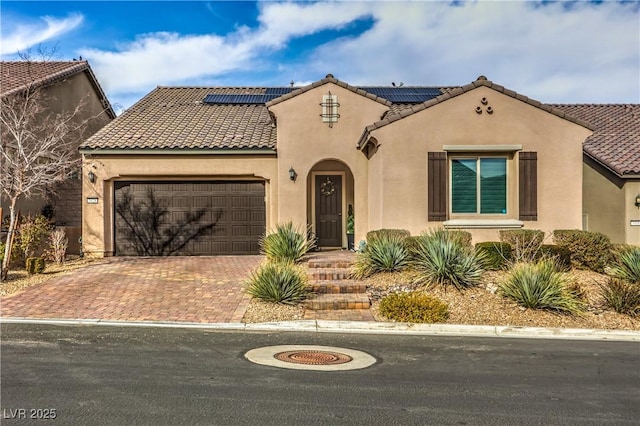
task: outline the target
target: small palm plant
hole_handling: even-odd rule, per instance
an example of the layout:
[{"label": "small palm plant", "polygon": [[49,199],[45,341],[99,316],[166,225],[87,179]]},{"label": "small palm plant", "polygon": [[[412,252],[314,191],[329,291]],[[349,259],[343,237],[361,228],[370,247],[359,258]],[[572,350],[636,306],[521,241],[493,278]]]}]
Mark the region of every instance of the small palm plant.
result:
[{"label": "small palm plant", "polygon": [[557,267],[553,261],[548,259],[544,259],[534,263],[516,263],[512,268],[504,281],[500,284],[499,289],[502,295],[513,300],[524,307],[534,309],[545,309],[572,314],[580,314],[585,310],[585,304],[581,300],[574,287],[569,286],[561,273],[557,271]]},{"label": "small palm plant", "polygon": [[309,236],[306,231],[296,226],[291,222],[281,224],[277,224],[275,229],[265,235],[260,241],[261,251],[270,261],[288,261],[296,263],[302,260],[305,255],[315,247],[315,238]]},{"label": "small palm plant", "polygon": [[476,252],[458,234],[439,229],[423,234],[412,241],[413,266],[422,276],[422,281],[444,285],[452,285],[458,290],[477,285],[482,277],[485,255],[481,252]]}]

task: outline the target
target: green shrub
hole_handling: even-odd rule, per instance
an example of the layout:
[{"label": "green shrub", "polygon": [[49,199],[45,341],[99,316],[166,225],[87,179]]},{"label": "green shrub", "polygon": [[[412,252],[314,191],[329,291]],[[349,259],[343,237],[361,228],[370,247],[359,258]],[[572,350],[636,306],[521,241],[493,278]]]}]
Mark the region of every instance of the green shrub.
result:
[{"label": "green shrub", "polygon": [[45,269],[45,260],[41,257],[31,257],[26,259],[26,270],[30,275],[43,273]]},{"label": "green shrub", "polygon": [[606,270],[607,272],[614,277],[622,279],[632,283],[636,283],[640,285],[640,247],[634,247],[623,251],[617,255],[612,266]]},{"label": "green shrub", "polygon": [[477,253],[469,246],[464,245],[456,235],[451,234],[445,230],[435,230],[423,234],[414,241],[416,245],[413,249],[413,264],[416,270],[422,274],[422,281],[445,285],[452,285],[459,290],[478,284],[483,272],[484,257],[481,253]]},{"label": "green shrub", "polygon": [[424,323],[432,323],[441,322],[447,319],[449,314],[447,304],[436,298],[428,295],[422,292],[411,292],[409,293],[393,293],[383,298],[380,302],[379,308],[381,314],[390,319],[401,322]]},{"label": "green shrub", "polygon": [[42,249],[46,238],[50,230],[50,223],[45,217],[41,215],[34,216],[36,217],[27,216],[22,219],[17,230],[17,237],[15,243],[21,254],[24,260],[37,254],[38,249]]},{"label": "green shrub", "polygon": [[611,252],[612,246],[608,237],[601,233],[577,230],[555,230],[553,233],[553,240],[556,245],[565,247],[570,251],[572,266],[578,269],[589,269],[598,272],[604,272],[604,268],[611,260]]},{"label": "green shrub", "polygon": [[618,278],[612,278],[610,277],[605,284],[601,286],[601,293],[607,305],[617,312],[620,313],[632,316],[640,316],[640,284],[634,284]]},{"label": "green shrub", "polygon": [[306,271],[302,268],[291,262],[266,262],[261,265],[254,271],[250,275],[248,282],[248,291],[250,295],[264,301],[292,305],[298,304],[305,299],[308,293]]},{"label": "green shrub", "polygon": [[534,263],[518,263],[514,265],[503,282],[499,286],[500,293],[527,308],[556,310],[564,313],[579,314],[584,311],[585,305],[581,300],[575,289],[568,286],[561,273],[556,270],[555,263],[547,258]]},{"label": "green shrub", "polygon": [[545,259],[553,259],[555,263],[558,270],[564,272],[568,272],[571,268],[571,253],[566,247],[554,245],[546,245],[542,244],[536,256],[536,260]]},{"label": "green shrub", "polygon": [[1,265],[4,259],[5,252],[6,246],[6,244],[1,242],[0,243],[0,265]]},{"label": "green shrub", "polygon": [[463,246],[472,247],[472,235],[469,231],[455,230],[447,230],[449,237],[458,242]]},{"label": "green shrub", "polygon": [[366,235],[367,244],[369,244],[376,239],[382,237],[397,237],[403,240],[410,236],[410,232],[406,230],[402,229],[380,229],[378,230],[369,231]]},{"label": "green shrub", "polygon": [[312,237],[308,237],[306,231],[298,228],[291,222],[281,224],[277,224],[275,229],[264,236],[260,241],[261,252],[271,261],[290,261],[296,263],[300,261],[305,255],[315,247],[315,239]]},{"label": "green shrub", "polygon": [[476,244],[475,247],[476,252],[480,252],[485,259],[485,268],[489,270],[499,270],[504,268],[512,259],[512,249],[510,244],[501,242],[482,242]]},{"label": "green shrub", "polygon": [[391,272],[401,270],[407,266],[409,262],[409,252],[406,247],[404,241],[407,238],[397,233],[382,233],[370,240],[367,245],[365,251],[356,254],[356,260],[352,269],[352,273],[355,278],[363,278],[378,272]]},{"label": "green shrub", "polygon": [[514,262],[528,262],[534,260],[544,240],[544,232],[539,230],[531,229],[512,229],[510,230],[503,230],[499,231],[499,237],[500,241],[510,244],[512,248],[512,254]]}]

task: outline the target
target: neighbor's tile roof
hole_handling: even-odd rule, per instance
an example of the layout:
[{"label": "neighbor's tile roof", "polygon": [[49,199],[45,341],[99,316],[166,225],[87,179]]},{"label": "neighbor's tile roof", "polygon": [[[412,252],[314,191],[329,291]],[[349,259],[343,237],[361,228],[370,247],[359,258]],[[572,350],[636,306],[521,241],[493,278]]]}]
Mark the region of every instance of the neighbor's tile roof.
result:
[{"label": "neighbor's tile roof", "polygon": [[115,113],[104,92],[92,71],[87,61],[82,60],[78,61],[0,61],[0,96],[6,96],[23,90],[30,86],[35,87],[44,86],[64,79],[78,73],[85,72],[104,106],[112,118],[115,118]]},{"label": "neighbor's tile roof", "polygon": [[106,149],[145,149],[149,150],[166,149],[268,149],[275,150],[276,142],[276,130],[265,104],[247,105],[209,105],[202,102],[206,95],[214,93],[227,94],[264,94],[265,88],[175,87],[158,87],[125,112],[86,141],[80,148],[85,150]]},{"label": "neighbor's tile roof", "polygon": [[552,105],[557,108],[572,116],[590,123],[595,129],[593,135],[586,139],[583,149],[586,154],[607,167],[621,177],[640,174],[640,104],[623,105],[607,104],[578,104],[574,105]]}]

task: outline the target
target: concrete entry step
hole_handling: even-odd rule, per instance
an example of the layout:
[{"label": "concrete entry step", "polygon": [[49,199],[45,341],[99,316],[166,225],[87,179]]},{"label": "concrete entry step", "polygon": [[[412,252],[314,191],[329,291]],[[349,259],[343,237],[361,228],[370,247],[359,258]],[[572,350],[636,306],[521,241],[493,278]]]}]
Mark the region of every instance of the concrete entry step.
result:
[{"label": "concrete entry step", "polygon": [[351,273],[350,269],[344,268],[309,268],[309,276],[310,280],[315,281],[328,281],[347,280],[351,278]]},{"label": "concrete entry step", "polygon": [[370,309],[370,300],[366,294],[355,293],[357,294],[320,294],[315,297],[305,301],[305,308],[315,310],[335,310],[358,309]]},{"label": "concrete entry step", "polygon": [[318,294],[329,294],[362,293],[366,293],[366,284],[360,281],[352,280],[345,280],[335,281],[329,280],[327,281],[312,281],[310,284],[311,291]]}]

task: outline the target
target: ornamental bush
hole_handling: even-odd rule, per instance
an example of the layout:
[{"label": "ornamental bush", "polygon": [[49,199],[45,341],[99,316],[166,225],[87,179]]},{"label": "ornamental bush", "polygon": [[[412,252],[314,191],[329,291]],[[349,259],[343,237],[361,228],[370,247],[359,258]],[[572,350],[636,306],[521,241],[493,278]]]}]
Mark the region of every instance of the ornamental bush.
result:
[{"label": "ornamental bush", "polygon": [[409,230],[399,229],[380,229],[378,230],[369,231],[366,235],[367,244],[369,244],[376,239],[382,237],[397,237],[403,240],[411,236]]},{"label": "ornamental bush", "polygon": [[254,271],[250,274],[248,282],[248,291],[252,296],[265,301],[290,305],[294,305],[303,301],[308,296],[307,279],[306,270],[290,261],[283,262],[267,262],[262,264]]},{"label": "ornamental bush", "polygon": [[449,316],[447,304],[436,298],[428,295],[422,292],[410,292],[408,293],[392,293],[382,299],[379,306],[380,313],[389,319],[401,322],[424,323],[433,323],[445,321]]},{"label": "ornamental bush", "polygon": [[601,286],[601,293],[607,305],[617,312],[631,316],[640,316],[640,284],[636,283],[630,283],[622,279],[610,277],[605,284]]},{"label": "ornamental bush", "polygon": [[305,255],[315,247],[315,238],[307,235],[306,230],[296,227],[291,221],[283,224],[277,224],[275,229],[263,236],[260,242],[261,252],[266,256],[268,260],[277,262],[288,261],[296,263],[302,260]]},{"label": "ornamental bush", "polygon": [[499,238],[501,242],[509,243],[512,248],[513,261],[517,262],[526,262],[533,261],[543,243],[544,237],[544,232],[539,230],[531,229],[512,229],[510,230],[503,230],[499,231]]},{"label": "ornamental bush", "polygon": [[578,230],[555,230],[553,233],[553,240],[556,245],[564,247],[570,251],[572,266],[577,269],[588,269],[602,273],[607,265],[611,262],[611,254],[612,246],[608,237],[601,233]]},{"label": "ornamental bush", "polygon": [[554,260],[555,264],[559,271],[568,272],[571,268],[571,253],[566,247],[555,245],[550,245],[542,244],[536,256],[536,260],[538,260],[546,258]]},{"label": "ornamental bush", "polygon": [[485,269],[492,270],[497,270],[504,269],[511,261],[513,256],[512,253],[512,249],[510,244],[501,242],[482,242],[476,244],[475,247],[476,252],[481,253],[485,259]]},{"label": "ornamental bush", "polygon": [[356,253],[356,259],[352,271],[352,275],[356,278],[364,278],[379,272],[392,272],[404,269],[409,263],[410,254],[405,244],[406,237],[399,233],[390,232],[392,233],[381,233],[369,240],[364,251]]},{"label": "ornamental bush", "polygon": [[41,257],[31,257],[26,259],[26,270],[30,275],[43,273],[45,269],[45,260]]},{"label": "ornamental bush", "polygon": [[564,313],[579,314],[585,310],[586,306],[580,299],[578,292],[579,288],[568,285],[561,273],[557,271],[555,263],[549,259],[543,259],[535,263],[517,263],[512,267],[504,281],[499,284],[499,291],[504,296],[527,308],[552,310]]},{"label": "ornamental bush", "polygon": [[640,247],[634,247],[622,251],[616,255],[611,267],[607,269],[607,273],[617,278],[625,280],[631,283],[635,283],[640,285]]},{"label": "ornamental bush", "polygon": [[412,256],[412,263],[415,269],[422,274],[421,281],[444,285],[452,285],[459,290],[479,284],[483,271],[483,267],[485,260],[484,255],[462,242],[458,235],[442,229],[438,229],[423,234],[415,240]]}]

